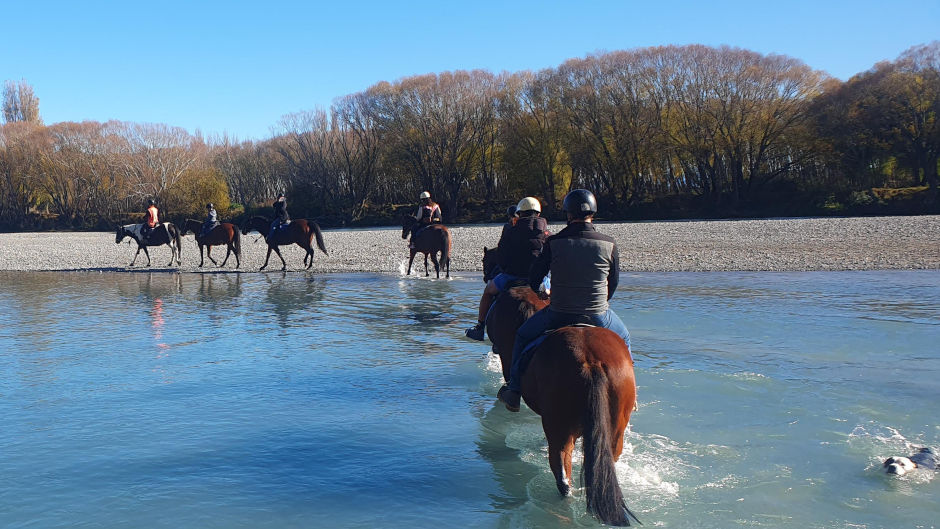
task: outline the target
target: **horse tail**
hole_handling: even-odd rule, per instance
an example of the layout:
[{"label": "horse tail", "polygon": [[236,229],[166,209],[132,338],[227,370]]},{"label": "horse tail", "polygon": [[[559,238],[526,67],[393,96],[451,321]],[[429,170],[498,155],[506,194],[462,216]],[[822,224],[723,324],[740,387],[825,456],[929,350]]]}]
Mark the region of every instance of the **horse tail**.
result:
[{"label": "horse tail", "polygon": [[311,225],[312,237],[316,237],[317,246],[324,254],[328,255],[321,229],[316,221],[311,221],[310,224]]},{"label": "horse tail", "polygon": [[241,230],[236,226],[234,230],[233,229],[234,235],[234,248],[236,257],[240,260],[241,254]]},{"label": "horse tail", "polygon": [[442,242],[440,265],[442,269],[446,264],[449,274],[449,267],[451,247],[451,241],[449,232],[446,228],[442,230]]},{"label": "horse tail", "polygon": [[639,523],[639,521],[627,507],[617,477],[611,448],[612,438],[612,427],[611,408],[608,395],[609,379],[601,366],[592,366],[588,391],[588,400],[584,418],[583,439],[584,462],[582,468],[582,479],[586,492],[587,510],[604,523],[616,526],[629,526],[631,517]]}]

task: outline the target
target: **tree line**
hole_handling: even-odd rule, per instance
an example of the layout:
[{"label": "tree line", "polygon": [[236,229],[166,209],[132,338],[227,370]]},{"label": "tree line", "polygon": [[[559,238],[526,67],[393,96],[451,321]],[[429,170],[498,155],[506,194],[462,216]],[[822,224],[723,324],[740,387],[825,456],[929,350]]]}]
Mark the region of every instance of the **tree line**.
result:
[{"label": "tree line", "polygon": [[[200,215],[206,202],[213,202],[225,218],[266,207],[278,192],[287,192],[292,216],[318,218],[326,225],[393,223],[399,210],[426,189],[442,204],[446,222],[498,219],[505,206],[528,194],[540,198],[548,215],[557,215],[561,200],[571,188],[584,187],[596,192],[605,218],[672,218],[692,216],[748,216],[878,212],[915,213],[936,212],[940,139],[940,41],[912,48],[843,82],[790,57],[728,47],[668,46],[593,54],[545,70],[497,74],[480,70],[420,75],[375,84],[363,91],[337,98],[329,108],[284,115],[271,139],[239,142],[223,137],[207,139],[170,125],[117,122],[41,123],[36,95],[25,81],[5,83],[3,94],[4,123],[0,129],[0,226],[9,229],[34,227],[44,219],[53,226],[102,227],[138,216],[147,198],[154,198],[176,217]],[[906,199],[897,210],[877,209],[898,196]]]}]

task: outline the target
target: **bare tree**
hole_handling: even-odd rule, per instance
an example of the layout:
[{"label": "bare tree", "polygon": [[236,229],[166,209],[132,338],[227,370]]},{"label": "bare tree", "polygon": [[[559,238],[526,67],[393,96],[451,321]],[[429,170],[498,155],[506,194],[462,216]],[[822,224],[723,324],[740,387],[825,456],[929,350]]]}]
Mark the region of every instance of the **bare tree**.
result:
[{"label": "bare tree", "polygon": [[41,123],[39,112],[39,99],[35,94],[31,85],[26,82],[24,78],[17,82],[11,81],[5,81],[3,91],[3,101],[2,108],[4,120],[8,123],[19,122]]}]

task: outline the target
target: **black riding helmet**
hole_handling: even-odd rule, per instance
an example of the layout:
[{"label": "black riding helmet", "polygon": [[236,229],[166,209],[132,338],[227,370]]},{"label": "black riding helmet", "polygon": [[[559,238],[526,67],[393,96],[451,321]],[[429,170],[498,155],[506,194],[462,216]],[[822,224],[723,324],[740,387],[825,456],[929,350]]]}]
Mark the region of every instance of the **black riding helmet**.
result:
[{"label": "black riding helmet", "polygon": [[152,199],[148,199],[147,203],[149,207],[150,206],[155,205],[155,201]]},{"label": "black riding helmet", "polygon": [[206,207],[207,209],[211,209],[215,207],[214,206],[212,203],[208,203]]},{"label": "black riding helmet", "polygon": [[595,196],[589,191],[585,189],[576,189],[568,193],[564,199],[563,204],[563,208],[565,212],[571,215],[575,218],[584,218],[588,216],[596,214],[597,210],[597,204]]}]

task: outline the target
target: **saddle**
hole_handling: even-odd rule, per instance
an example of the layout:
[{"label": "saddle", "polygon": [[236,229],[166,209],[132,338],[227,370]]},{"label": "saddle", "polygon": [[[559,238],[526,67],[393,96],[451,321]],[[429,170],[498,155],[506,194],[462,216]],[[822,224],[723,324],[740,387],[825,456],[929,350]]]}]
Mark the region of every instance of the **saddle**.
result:
[{"label": "saddle", "polygon": [[562,329],[570,327],[583,328],[597,327],[598,326],[588,323],[581,323],[579,322],[552,329],[547,330],[541,335],[528,344],[526,346],[522,351],[523,355],[538,346],[554,333],[556,333]]}]

